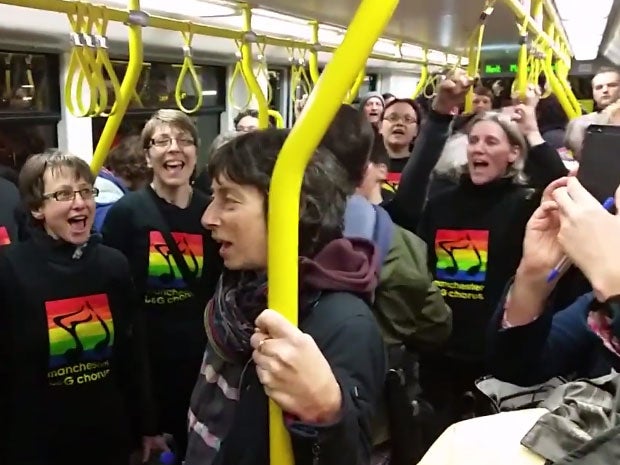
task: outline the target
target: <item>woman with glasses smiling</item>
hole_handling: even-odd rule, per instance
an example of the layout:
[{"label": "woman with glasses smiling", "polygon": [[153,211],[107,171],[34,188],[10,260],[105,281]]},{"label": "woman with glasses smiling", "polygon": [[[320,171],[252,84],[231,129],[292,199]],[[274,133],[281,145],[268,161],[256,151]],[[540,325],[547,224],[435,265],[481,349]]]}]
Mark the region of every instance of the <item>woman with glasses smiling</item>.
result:
[{"label": "woman with glasses smiling", "polygon": [[123,252],[129,260],[134,280],[140,293],[147,326],[147,336],[155,399],[157,404],[160,431],[173,434],[178,447],[177,459],[182,460],[187,437],[187,414],[190,396],[202,358],[206,337],[202,329],[202,315],[207,301],[213,293],[221,268],[217,246],[207,231],[202,228],[200,220],[208,204],[208,197],[192,188],[191,181],[196,165],[199,140],[197,129],[187,115],[177,110],[159,110],[146,124],[140,137],[147,162],[153,173],[153,182],[141,190],[127,194],[110,209],[102,229],[105,243]]},{"label": "woman with glasses smiling", "polygon": [[21,194],[33,224],[29,240],[5,247],[0,256],[0,356],[2,360],[0,367],[0,450],[3,465],[47,465],[83,463],[86,453],[88,463],[95,465],[128,465],[132,449],[142,444],[147,455],[154,448],[166,447],[161,437],[155,437],[156,428],[151,416],[153,408],[148,389],[143,326],[136,310],[137,297],[126,258],[119,252],[100,244],[98,236],[91,234],[98,190],[93,187],[94,178],[87,163],[77,157],[57,153],[32,156],[23,167],[19,181]]}]

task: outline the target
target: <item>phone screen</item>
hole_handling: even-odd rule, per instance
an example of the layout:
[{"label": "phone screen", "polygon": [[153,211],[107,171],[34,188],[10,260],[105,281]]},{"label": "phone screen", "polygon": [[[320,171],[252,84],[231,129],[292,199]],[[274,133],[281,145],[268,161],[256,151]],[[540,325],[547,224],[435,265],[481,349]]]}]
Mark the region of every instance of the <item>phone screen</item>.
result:
[{"label": "phone screen", "polygon": [[598,200],[603,203],[608,197],[613,197],[620,183],[620,127],[614,126],[590,125],[586,131],[577,177],[585,188]]}]

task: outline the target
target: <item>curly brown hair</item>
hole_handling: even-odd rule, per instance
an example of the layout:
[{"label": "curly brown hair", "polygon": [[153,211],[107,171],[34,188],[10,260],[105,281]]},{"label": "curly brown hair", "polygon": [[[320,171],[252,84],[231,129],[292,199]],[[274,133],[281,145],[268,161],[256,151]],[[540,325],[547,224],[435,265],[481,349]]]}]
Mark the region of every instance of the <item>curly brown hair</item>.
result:
[{"label": "curly brown hair", "polygon": [[108,169],[128,183],[128,187],[132,190],[149,181],[152,175],[151,169],[147,167],[146,158],[140,136],[135,135],[123,138],[118,145],[110,151],[106,160],[105,165]]}]

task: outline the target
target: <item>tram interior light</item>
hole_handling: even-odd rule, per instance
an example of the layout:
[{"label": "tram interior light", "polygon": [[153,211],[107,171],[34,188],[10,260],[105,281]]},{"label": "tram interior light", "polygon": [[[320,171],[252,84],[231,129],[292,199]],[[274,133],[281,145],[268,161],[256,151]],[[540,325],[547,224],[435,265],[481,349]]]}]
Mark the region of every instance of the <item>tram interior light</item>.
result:
[{"label": "tram interior light", "polygon": [[592,60],[597,58],[599,49],[607,24],[607,20],[614,2],[614,0],[589,0],[586,9],[582,2],[573,0],[555,0],[556,7],[572,49],[576,60]]}]

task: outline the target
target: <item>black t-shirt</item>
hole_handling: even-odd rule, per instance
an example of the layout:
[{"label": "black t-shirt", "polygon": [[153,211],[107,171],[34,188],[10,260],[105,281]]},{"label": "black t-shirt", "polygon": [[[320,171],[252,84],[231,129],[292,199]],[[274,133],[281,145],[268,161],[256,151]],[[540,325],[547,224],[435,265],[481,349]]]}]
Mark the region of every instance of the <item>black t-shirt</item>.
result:
[{"label": "black t-shirt", "polygon": [[20,198],[19,193],[14,184],[4,179],[0,178],[0,246],[7,245],[18,240],[18,224],[17,217],[19,214]]},{"label": "black t-shirt", "polygon": [[160,222],[150,214],[153,210],[144,205],[145,199],[144,193],[134,192],[127,194],[112,206],[102,228],[104,243],[123,252],[130,262],[133,277],[143,302],[148,333],[149,351],[153,362],[181,359],[194,359],[202,357],[206,342],[203,315],[207,301],[211,298],[222,269],[222,262],[218,252],[218,246],[201,224],[201,218],[209,202],[205,195],[195,189],[188,207],[183,209],[169,203],[159,197],[150,186],[145,188],[152,201],[157,205],[189,268],[199,284],[195,290],[186,283],[157,226]]},{"label": "black t-shirt", "polygon": [[487,324],[494,312],[507,283],[514,274],[522,256],[522,244],[526,224],[538,204],[539,197],[534,190],[514,184],[511,180],[503,179],[486,185],[474,186],[465,174],[459,184],[428,200],[419,225],[419,236],[427,243],[430,269],[437,285],[453,313],[453,331],[447,347],[448,355],[456,358],[479,362],[484,356]]},{"label": "black t-shirt", "polygon": [[76,259],[75,246],[56,241],[40,230],[34,232],[31,239],[3,248],[0,254],[0,357],[3,361],[0,365],[0,450],[3,464],[16,465],[80,464],[85,462],[104,463],[127,458],[131,448],[137,446],[142,435],[155,433],[155,427],[147,378],[144,330],[136,311],[138,298],[132,283],[127,260],[120,252],[99,244],[94,237]]}]

